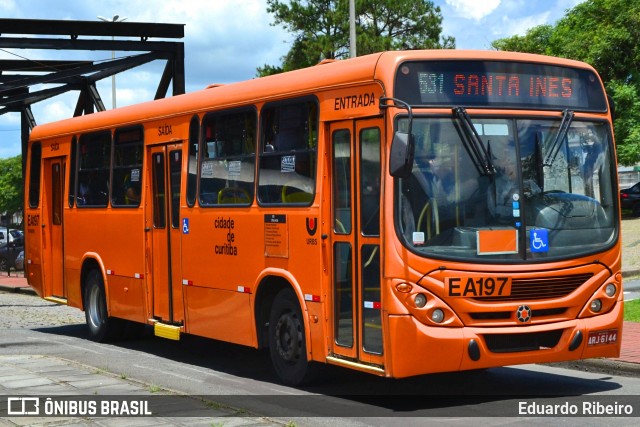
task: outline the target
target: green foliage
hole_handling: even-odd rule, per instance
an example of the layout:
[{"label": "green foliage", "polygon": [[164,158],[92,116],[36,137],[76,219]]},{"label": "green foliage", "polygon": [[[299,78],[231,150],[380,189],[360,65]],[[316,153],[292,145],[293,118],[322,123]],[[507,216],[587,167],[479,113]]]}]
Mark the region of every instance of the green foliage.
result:
[{"label": "green foliage", "polygon": [[631,301],[625,301],[624,310],[624,320],[627,321],[640,322],[640,300],[633,300]]},{"label": "green foliage", "polygon": [[[290,50],[283,58],[282,66],[266,65],[257,69],[257,76],[264,76],[286,71],[312,66],[325,59],[343,59],[349,57],[349,0],[267,0],[267,11],[274,16],[274,25],[281,25],[295,37]],[[451,37],[440,38],[442,27],[441,9],[428,0],[356,0],[356,39],[358,56],[386,50],[412,49],[455,48],[455,40]]]},{"label": "green foliage", "polygon": [[552,54],[549,49],[550,45],[550,39],[553,33],[554,29],[551,25],[541,25],[528,30],[525,36],[514,36],[496,40],[491,43],[492,47],[497,50],[519,52],[542,54]]},{"label": "green foliage", "polygon": [[640,72],[638,65],[640,58],[640,11],[640,2],[636,0],[588,0],[570,9],[554,26],[544,25],[529,29],[525,35],[496,40],[492,44],[493,49],[545,54],[584,61],[594,66],[601,76],[608,93],[613,98],[616,108],[616,115],[614,124],[619,162],[624,165],[631,165],[640,162]]},{"label": "green foliage", "polygon": [[0,212],[5,212],[10,215],[16,212],[22,211],[23,207],[23,196],[24,192],[23,188],[22,169],[22,157],[19,155],[12,158],[0,159]]}]

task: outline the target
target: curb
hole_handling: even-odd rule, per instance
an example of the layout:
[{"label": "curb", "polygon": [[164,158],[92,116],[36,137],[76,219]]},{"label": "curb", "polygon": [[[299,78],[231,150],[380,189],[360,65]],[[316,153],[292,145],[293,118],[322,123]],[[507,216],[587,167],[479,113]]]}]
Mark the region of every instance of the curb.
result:
[{"label": "curb", "polygon": [[586,372],[593,372],[604,373],[612,375],[618,375],[636,377],[640,376],[640,364],[631,362],[627,362],[616,359],[585,359],[573,361],[547,363],[546,366],[558,367]]}]

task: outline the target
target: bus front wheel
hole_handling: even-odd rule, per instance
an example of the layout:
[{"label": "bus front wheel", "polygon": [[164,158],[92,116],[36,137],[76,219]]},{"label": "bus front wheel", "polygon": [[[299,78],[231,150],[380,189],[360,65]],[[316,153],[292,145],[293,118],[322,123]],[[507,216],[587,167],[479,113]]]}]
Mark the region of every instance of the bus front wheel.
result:
[{"label": "bus front wheel", "polygon": [[283,383],[295,386],[310,381],[314,366],[308,363],[305,337],[304,324],[301,310],[294,292],[290,289],[283,289],[276,296],[271,309],[269,324],[269,349],[272,362],[276,373]]},{"label": "bus front wheel", "polygon": [[122,329],[122,323],[119,319],[108,316],[103,280],[99,271],[94,269],[88,273],[86,281],[86,286],[84,294],[84,305],[86,322],[88,326],[91,340],[99,342],[103,342],[111,340],[117,337]]}]

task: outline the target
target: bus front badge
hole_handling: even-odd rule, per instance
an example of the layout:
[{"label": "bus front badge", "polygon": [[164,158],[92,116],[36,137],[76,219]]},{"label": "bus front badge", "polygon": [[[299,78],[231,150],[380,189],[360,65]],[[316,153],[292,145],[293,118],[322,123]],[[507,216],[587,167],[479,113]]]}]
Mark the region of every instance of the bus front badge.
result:
[{"label": "bus front badge", "polygon": [[522,305],[517,308],[516,314],[518,321],[524,323],[528,322],[531,318],[531,309],[526,305]]}]

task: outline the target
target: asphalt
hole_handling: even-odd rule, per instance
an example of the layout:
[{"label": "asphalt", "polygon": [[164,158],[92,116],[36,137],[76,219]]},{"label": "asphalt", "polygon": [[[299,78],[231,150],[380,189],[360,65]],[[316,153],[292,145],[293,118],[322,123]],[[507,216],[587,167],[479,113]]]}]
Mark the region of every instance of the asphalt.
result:
[{"label": "asphalt", "polygon": [[[142,399],[158,399],[157,390],[151,390],[149,385],[128,378],[124,378],[67,360],[45,356],[0,356],[0,426],[26,425],[27,418],[8,415],[8,401],[3,401],[2,396],[55,396],[62,395],[99,396],[104,395],[137,396]],[[569,368],[590,371],[599,371],[623,375],[640,376],[640,323],[632,322],[624,322],[622,336],[621,354],[619,358],[592,359],[556,364]],[[165,414],[160,417],[149,416],[144,420],[156,425],[187,425],[191,426],[206,425],[225,425],[229,423],[246,426],[282,425],[271,420],[236,411],[231,408],[213,408],[203,403],[191,402],[190,408],[194,416],[187,418],[182,416],[172,417]],[[122,426],[124,418],[61,417],[57,419],[49,417],[45,418],[28,417],[28,425],[40,424],[44,425],[57,420],[56,425]],[[0,291],[13,292],[36,295],[24,277],[2,273],[0,277]],[[625,283],[625,294],[628,289],[633,293],[640,295],[640,280],[628,279]],[[637,276],[640,272],[624,272],[625,277]],[[177,398],[188,399],[188,397],[177,394]]]}]

